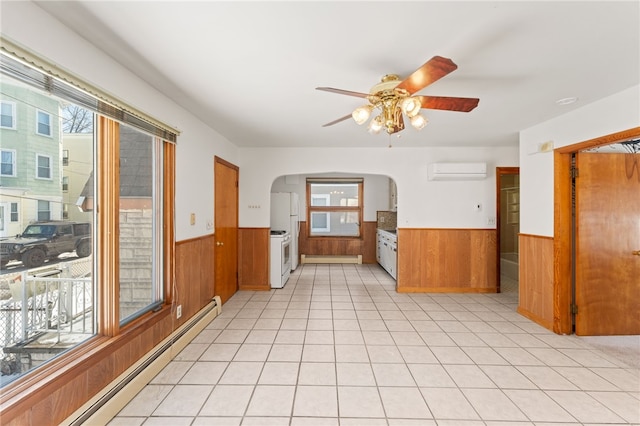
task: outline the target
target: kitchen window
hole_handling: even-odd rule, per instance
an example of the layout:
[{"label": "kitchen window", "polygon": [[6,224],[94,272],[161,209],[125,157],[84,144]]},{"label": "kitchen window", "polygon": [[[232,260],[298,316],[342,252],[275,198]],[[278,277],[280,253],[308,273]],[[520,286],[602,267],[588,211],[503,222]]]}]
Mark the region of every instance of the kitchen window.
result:
[{"label": "kitchen window", "polygon": [[360,227],[363,215],[362,201],[363,187],[363,179],[322,178],[308,178],[307,183],[307,220],[310,237],[361,237]]}]

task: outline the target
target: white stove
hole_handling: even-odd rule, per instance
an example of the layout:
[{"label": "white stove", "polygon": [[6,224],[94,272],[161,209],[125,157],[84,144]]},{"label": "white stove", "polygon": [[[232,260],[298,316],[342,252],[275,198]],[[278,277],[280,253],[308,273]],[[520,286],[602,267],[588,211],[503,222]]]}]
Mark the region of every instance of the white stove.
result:
[{"label": "white stove", "polygon": [[291,252],[290,247],[291,241],[291,237],[288,232],[281,230],[271,230],[270,243],[270,280],[271,288],[283,288],[289,278],[291,270]]}]

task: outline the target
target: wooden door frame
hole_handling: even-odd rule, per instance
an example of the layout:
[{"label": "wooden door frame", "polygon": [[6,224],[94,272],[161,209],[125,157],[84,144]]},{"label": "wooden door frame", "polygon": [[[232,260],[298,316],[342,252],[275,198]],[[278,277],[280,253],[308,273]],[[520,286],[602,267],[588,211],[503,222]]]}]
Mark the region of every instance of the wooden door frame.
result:
[{"label": "wooden door frame", "polygon": [[572,196],[570,167],[572,154],[582,150],[611,144],[640,137],[640,126],[559,148],[554,150],[554,258],[553,331],[558,334],[573,334],[573,320],[571,311],[572,297],[572,223],[571,202]]},{"label": "wooden door frame", "polygon": [[[235,171],[238,179],[238,185],[237,185],[235,201],[236,205],[236,216],[235,220],[236,226],[236,232],[238,235],[239,229],[239,167],[218,156],[214,156],[214,180],[216,173],[216,167],[219,165],[229,168]],[[214,239],[219,238],[215,234],[218,227],[217,223],[219,215],[217,214],[216,207],[216,195],[214,192]],[[236,262],[236,270],[235,291],[237,292],[239,288],[238,271],[239,273],[239,266]],[[214,270],[214,290],[216,287],[216,273]],[[236,253],[236,260],[239,260],[239,253]],[[214,191],[216,184],[214,181]],[[214,246],[214,256],[216,251]]]},{"label": "wooden door frame", "polygon": [[500,241],[501,234],[500,230],[501,224],[501,204],[502,200],[501,193],[501,180],[503,176],[512,175],[520,175],[520,167],[496,167],[496,252],[496,292],[501,293],[501,273],[500,256],[501,252]]}]

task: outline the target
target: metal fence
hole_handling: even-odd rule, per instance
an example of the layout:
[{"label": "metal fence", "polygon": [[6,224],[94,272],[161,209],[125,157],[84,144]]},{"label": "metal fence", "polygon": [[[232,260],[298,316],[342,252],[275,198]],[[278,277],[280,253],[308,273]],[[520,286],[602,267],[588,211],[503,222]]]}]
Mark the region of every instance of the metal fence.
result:
[{"label": "metal fence", "polygon": [[[4,290],[4,300],[0,300],[0,357],[4,356],[5,348],[25,343],[41,335],[47,334],[59,343],[68,336],[76,334],[95,334],[95,322],[93,312],[93,304],[94,298],[90,258],[86,258],[19,273],[3,275],[0,284]],[[7,299],[7,286],[10,295]]]}]

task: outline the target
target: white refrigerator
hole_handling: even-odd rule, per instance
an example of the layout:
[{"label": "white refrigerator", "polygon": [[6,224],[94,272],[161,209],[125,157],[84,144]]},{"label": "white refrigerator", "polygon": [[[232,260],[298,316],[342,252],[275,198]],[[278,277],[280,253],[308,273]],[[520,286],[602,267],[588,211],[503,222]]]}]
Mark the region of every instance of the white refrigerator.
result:
[{"label": "white refrigerator", "polygon": [[298,265],[298,242],[300,225],[299,218],[299,213],[300,209],[299,202],[299,197],[297,193],[281,192],[276,193],[271,193],[271,218],[270,222],[271,230],[284,230],[291,234],[290,254],[291,252],[291,271],[295,270]]}]

